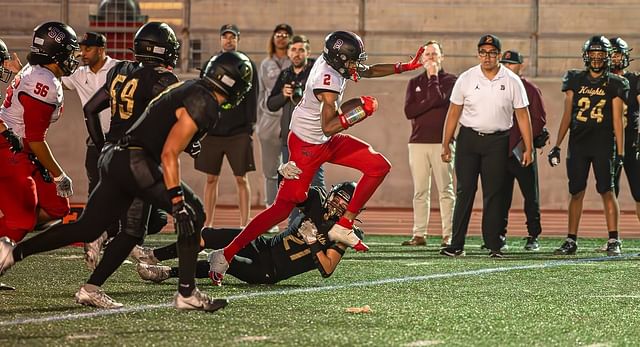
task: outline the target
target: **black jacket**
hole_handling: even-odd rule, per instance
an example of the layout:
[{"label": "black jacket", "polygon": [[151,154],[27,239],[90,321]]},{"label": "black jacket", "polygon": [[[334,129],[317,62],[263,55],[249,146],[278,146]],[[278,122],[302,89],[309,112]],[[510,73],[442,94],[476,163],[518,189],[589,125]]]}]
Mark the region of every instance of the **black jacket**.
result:
[{"label": "black jacket", "polygon": [[296,104],[293,103],[290,98],[285,98],[282,93],[282,90],[285,84],[290,84],[292,80],[304,86],[306,82],[312,67],[315,60],[311,59],[308,59],[307,63],[302,71],[298,75],[294,71],[293,66],[291,66],[281,72],[275,84],[267,101],[267,106],[270,111],[274,112],[282,108],[283,110],[283,114],[281,118],[281,129],[280,136],[283,146],[287,146],[287,141],[292,114]]}]

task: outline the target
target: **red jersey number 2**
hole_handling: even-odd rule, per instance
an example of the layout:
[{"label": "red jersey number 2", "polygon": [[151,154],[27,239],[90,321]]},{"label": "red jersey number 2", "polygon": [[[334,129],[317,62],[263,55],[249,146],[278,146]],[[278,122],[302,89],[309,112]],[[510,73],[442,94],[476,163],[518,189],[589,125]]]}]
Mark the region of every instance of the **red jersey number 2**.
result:
[{"label": "red jersey number 2", "polygon": [[323,84],[328,86],[331,85],[331,76],[329,74],[325,74],[323,77]]}]

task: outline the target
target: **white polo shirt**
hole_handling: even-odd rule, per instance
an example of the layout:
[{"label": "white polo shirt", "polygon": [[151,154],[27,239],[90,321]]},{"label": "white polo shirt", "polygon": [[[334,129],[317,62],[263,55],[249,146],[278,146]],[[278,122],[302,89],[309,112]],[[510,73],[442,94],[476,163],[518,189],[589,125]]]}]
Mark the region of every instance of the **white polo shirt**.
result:
[{"label": "white polo shirt", "polygon": [[[72,75],[62,77],[63,84],[70,90],[76,90],[80,98],[83,107],[95,93],[95,92],[105,84],[108,71],[120,61],[107,56],[106,61],[102,68],[96,73],[91,70],[88,65],[80,66]],[[111,115],[111,109],[108,108],[99,113],[101,127],[104,134],[105,134],[109,131]]]},{"label": "white polo shirt", "polygon": [[493,80],[489,80],[482,72],[480,64],[467,70],[459,76],[455,84],[449,101],[464,108],[458,122],[463,126],[485,133],[507,130],[513,126],[513,115],[514,109],[527,107],[529,103],[524,87],[519,76],[500,64],[499,70]]}]

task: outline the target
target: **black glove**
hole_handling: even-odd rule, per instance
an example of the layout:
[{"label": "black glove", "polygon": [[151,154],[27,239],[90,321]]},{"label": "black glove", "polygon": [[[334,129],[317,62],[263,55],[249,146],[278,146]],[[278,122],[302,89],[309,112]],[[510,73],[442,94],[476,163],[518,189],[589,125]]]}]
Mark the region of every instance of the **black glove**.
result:
[{"label": "black glove", "polygon": [[551,166],[553,167],[557,166],[560,162],[560,156],[561,150],[558,146],[554,146],[548,155],[548,160]]},{"label": "black glove", "polygon": [[534,139],[533,144],[535,148],[540,148],[544,147],[549,140],[550,136],[549,132],[548,132],[547,128],[543,128],[541,133],[536,137]]},{"label": "black glove", "polygon": [[196,159],[200,153],[201,151],[201,145],[199,140],[197,140],[192,142],[185,148],[184,152],[188,154],[193,158]]},{"label": "black glove", "polygon": [[180,200],[172,205],[172,215],[174,218],[174,225],[176,232],[180,235],[192,235],[195,231],[194,223],[195,217],[195,212],[184,200]]},{"label": "black glove", "polygon": [[13,132],[11,128],[7,128],[6,130],[1,133],[0,134],[5,137],[10,146],[10,148],[11,152],[16,153],[20,152],[23,148],[22,144],[19,137]]},{"label": "black glove", "polygon": [[614,153],[613,164],[613,172],[615,176],[613,177],[620,177],[621,172],[624,164],[624,155],[620,155],[616,153],[615,155]]},{"label": "black glove", "polygon": [[42,164],[33,153],[29,153],[28,156],[30,160],[42,176],[44,182],[49,183],[53,182],[53,179],[49,172]]}]

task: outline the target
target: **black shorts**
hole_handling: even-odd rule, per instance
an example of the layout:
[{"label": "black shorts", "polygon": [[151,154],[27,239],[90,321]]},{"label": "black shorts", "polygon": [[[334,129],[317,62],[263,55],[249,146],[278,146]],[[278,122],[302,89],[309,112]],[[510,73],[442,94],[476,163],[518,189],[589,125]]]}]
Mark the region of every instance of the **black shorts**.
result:
[{"label": "black shorts", "polygon": [[221,170],[223,158],[225,154],[235,176],[243,176],[248,172],[255,171],[255,165],[253,151],[252,139],[249,134],[244,133],[226,137],[206,136],[201,142],[201,152],[195,161],[195,169],[208,174],[219,176]]},{"label": "black shorts", "polygon": [[566,162],[566,166],[569,183],[569,192],[573,195],[578,193],[586,189],[587,181],[589,174],[590,167],[593,166],[593,170],[596,181],[596,188],[598,193],[602,194],[613,190],[614,186],[614,176],[612,166],[613,148],[606,150],[602,149],[588,153],[585,151],[572,150],[570,145]]}]

